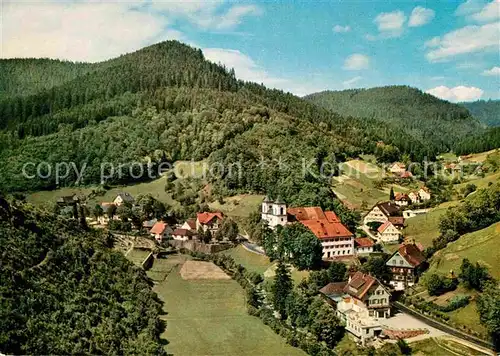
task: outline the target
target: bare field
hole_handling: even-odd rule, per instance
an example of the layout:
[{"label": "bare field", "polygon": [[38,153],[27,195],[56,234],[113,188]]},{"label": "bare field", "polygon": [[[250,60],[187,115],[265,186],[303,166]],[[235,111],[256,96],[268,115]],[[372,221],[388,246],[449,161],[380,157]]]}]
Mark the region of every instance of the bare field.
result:
[{"label": "bare field", "polygon": [[198,261],[186,261],[183,265],[180,271],[181,277],[185,280],[224,280],[231,279],[223,270],[214,264],[210,262]]}]

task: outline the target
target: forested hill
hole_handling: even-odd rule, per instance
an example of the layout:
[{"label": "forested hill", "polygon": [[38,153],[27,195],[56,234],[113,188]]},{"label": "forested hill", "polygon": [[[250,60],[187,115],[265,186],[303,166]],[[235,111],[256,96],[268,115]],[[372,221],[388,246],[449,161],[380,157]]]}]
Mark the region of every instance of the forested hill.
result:
[{"label": "forested hill", "polygon": [[417,89],[406,86],[389,86],[369,89],[355,89],[340,91],[326,91],[308,95],[305,99],[343,116],[352,116],[362,118],[373,118],[390,124],[406,131],[418,141],[429,143],[443,151],[453,148],[454,143],[458,142],[471,133],[477,133],[483,130],[478,120],[474,119],[467,109],[459,105],[453,104],[425,93]]},{"label": "forested hill", "polygon": [[[13,191],[48,189],[75,183],[74,171],[57,183],[53,175],[43,179],[27,178],[21,174],[24,165],[31,162],[35,168],[40,162],[52,167],[59,162],[74,162],[77,167],[86,166],[82,184],[101,184],[101,164],[125,165],[125,172],[105,179],[108,184],[134,182],[126,168],[135,162],[157,164],[179,160],[208,159],[212,163],[243,163],[244,174],[237,177],[212,177],[213,186],[222,194],[252,191],[282,193],[291,202],[314,204],[329,192],[328,182],[314,176],[324,161],[342,160],[363,153],[376,153],[377,141],[386,143],[380,159],[389,161],[396,160],[406,152],[414,160],[431,159],[443,151],[448,151],[454,140],[478,128],[479,124],[470,118],[466,109],[425,96],[432,105],[414,104],[417,95],[394,96],[387,110],[380,104],[380,110],[414,114],[422,110],[430,119],[414,119],[415,124],[402,125],[401,120],[381,120],[376,116],[356,118],[359,113],[336,113],[307,100],[253,83],[242,82],[235,77],[234,71],[205,60],[202,51],[174,41],[167,41],[104,62],[91,64],[62,62],[49,60],[0,60],[0,68],[8,68],[1,79],[5,84],[0,89],[0,190]],[[302,161],[313,161],[311,174],[302,175]],[[276,169],[277,158],[290,162],[285,169]],[[440,108],[439,115],[431,116],[435,107]],[[424,134],[419,124],[426,121]],[[263,159],[270,163],[262,166]]]},{"label": "forested hill", "polygon": [[487,100],[489,101],[482,100],[472,102],[464,102],[460,104],[465,107],[471,112],[473,116],[480,120],[483,123],[487,125],[492,127],[496,127],[500,126],[500,100]]},{"label": "forested hill", "polygon": [[67,220],[17,203],[13,206],[0,196],[0,354],[62,355],[67,354],[142,355],[165,355],[159,336],[164,328],[159,316],[163,306],[151,289],[148,279],[144,271],[135,267],[121,253],[110,250],[110,239],[107,232],[83,230],[75,220]]}]

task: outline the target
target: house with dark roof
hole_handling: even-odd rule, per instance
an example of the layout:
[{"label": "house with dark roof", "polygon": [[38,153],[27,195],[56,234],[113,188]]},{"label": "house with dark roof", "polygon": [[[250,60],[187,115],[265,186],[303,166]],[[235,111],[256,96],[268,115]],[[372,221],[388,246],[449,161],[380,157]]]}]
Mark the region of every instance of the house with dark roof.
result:
[{"label": "house with dark roof", "polygon": [[390,303],[391,293],[380,281],[371,275],[357,272],[349,278],[349,280],[343,290],[344,294],[341,300],[337,304],[337,314],[344,323],[347,330],[358,338],[364,344],[367,340],[377,336],[382,332],[382,327],[378,319],[384,319],[390,317]]},{"label": "house with dark roof", "polygon": [[377,222],[384,223],[393,217],[401,217],[402,215],[400,208],[396,203],[391,201],[385,202],[380,202],[374,205],[372,209],[363,217],[363,221],[364,225],[366,225],[371,222]]},{"label": "house with dark roof", "polygon": [[125,203],[128,203],[133,204],[135,200],[132,195],[126,192],[120,192],[122,193],[118,193],[113,202],[116,206],[119,206]]},{"label": "house with dark roof", "polygon": [[343,299],[344,294],[344,289],[347,284],[347,280],[342,282],[333,282],[328,284],[319,290],[320,293],[327,302],[331,305],[336,308],[338,303]]},{"label": "house with dark roof", "polygon": [[174,240],[185,241],[191,240],[194,238],[195,234],[193,231],[186,229],[180,228],[176,228],[172,233],[172,237]]},{"label": "house with dark roof", "polygon": [[398,250],[394,252],[392,256],[387,260],[386,265],[392,270],[392,279],[389,283],[393,286],[395,290],[403,290],[410,286],[412,286],[416,283],[420,271],[424,268],[425,258],[421,250],[421,247],[413,243],[405,243],[400,246]]},{"label": "house with dark roof", "polygon": [[192,219],[187,219],[180,228],[193,231],[194,232],[196,232],[196,219],[190,218]]}]

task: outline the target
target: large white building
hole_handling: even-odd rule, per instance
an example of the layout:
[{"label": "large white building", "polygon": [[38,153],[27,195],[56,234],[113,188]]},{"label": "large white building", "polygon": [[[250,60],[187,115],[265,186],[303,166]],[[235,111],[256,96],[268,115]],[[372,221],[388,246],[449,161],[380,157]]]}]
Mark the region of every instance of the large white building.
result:
[{"label": "large white building", "polygon": [[270,200],[268,196],[266,196],[262,204],[261,216],[262,220],[267,221],[268,225],[271,229],[275,229],[279,225],[283,226],[287,224],[288,220],[287,219],[287,209],[286,205],[279,197],[274,201]]},{"label": "large white building", "polygon": [[328,211],[324,212],[320,207],[311,207],[287,208],[286,204],[280,199],[272,202],[267,196],[262,203],[261,218],[267,222],[270,228],[274,229],[279,225],[283,226],[288,223],[299,222],[308,228],[320,241],[322,246],[324,259],[328,259],[346,256],[351,256],[355,255],[354,236],[342,223],[333,211]]}]

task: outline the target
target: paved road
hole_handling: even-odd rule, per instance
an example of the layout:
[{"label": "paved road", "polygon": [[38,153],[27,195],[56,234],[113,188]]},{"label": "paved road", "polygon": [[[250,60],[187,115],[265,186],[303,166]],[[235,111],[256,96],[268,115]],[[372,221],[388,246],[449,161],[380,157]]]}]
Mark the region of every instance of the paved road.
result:
[{"label": "paved road", "polygon": [[265,256],[265,253],[263,249],[259,246],[255,244],[245,241],[246,242],[242,242],[243,247],[251,252]]},{"label": "paved road", "polygon": [[483,348],[487,348],[489,350],[493,349],[493,344],[477,338],[444,324],[437,321],[429,318],[405,306],[399,302],[395,302],[391,304],[399,310],[416,318],[428,325],[434,328],[442,331],[457,338],[465,340],[471,343],[479,346]]}]

